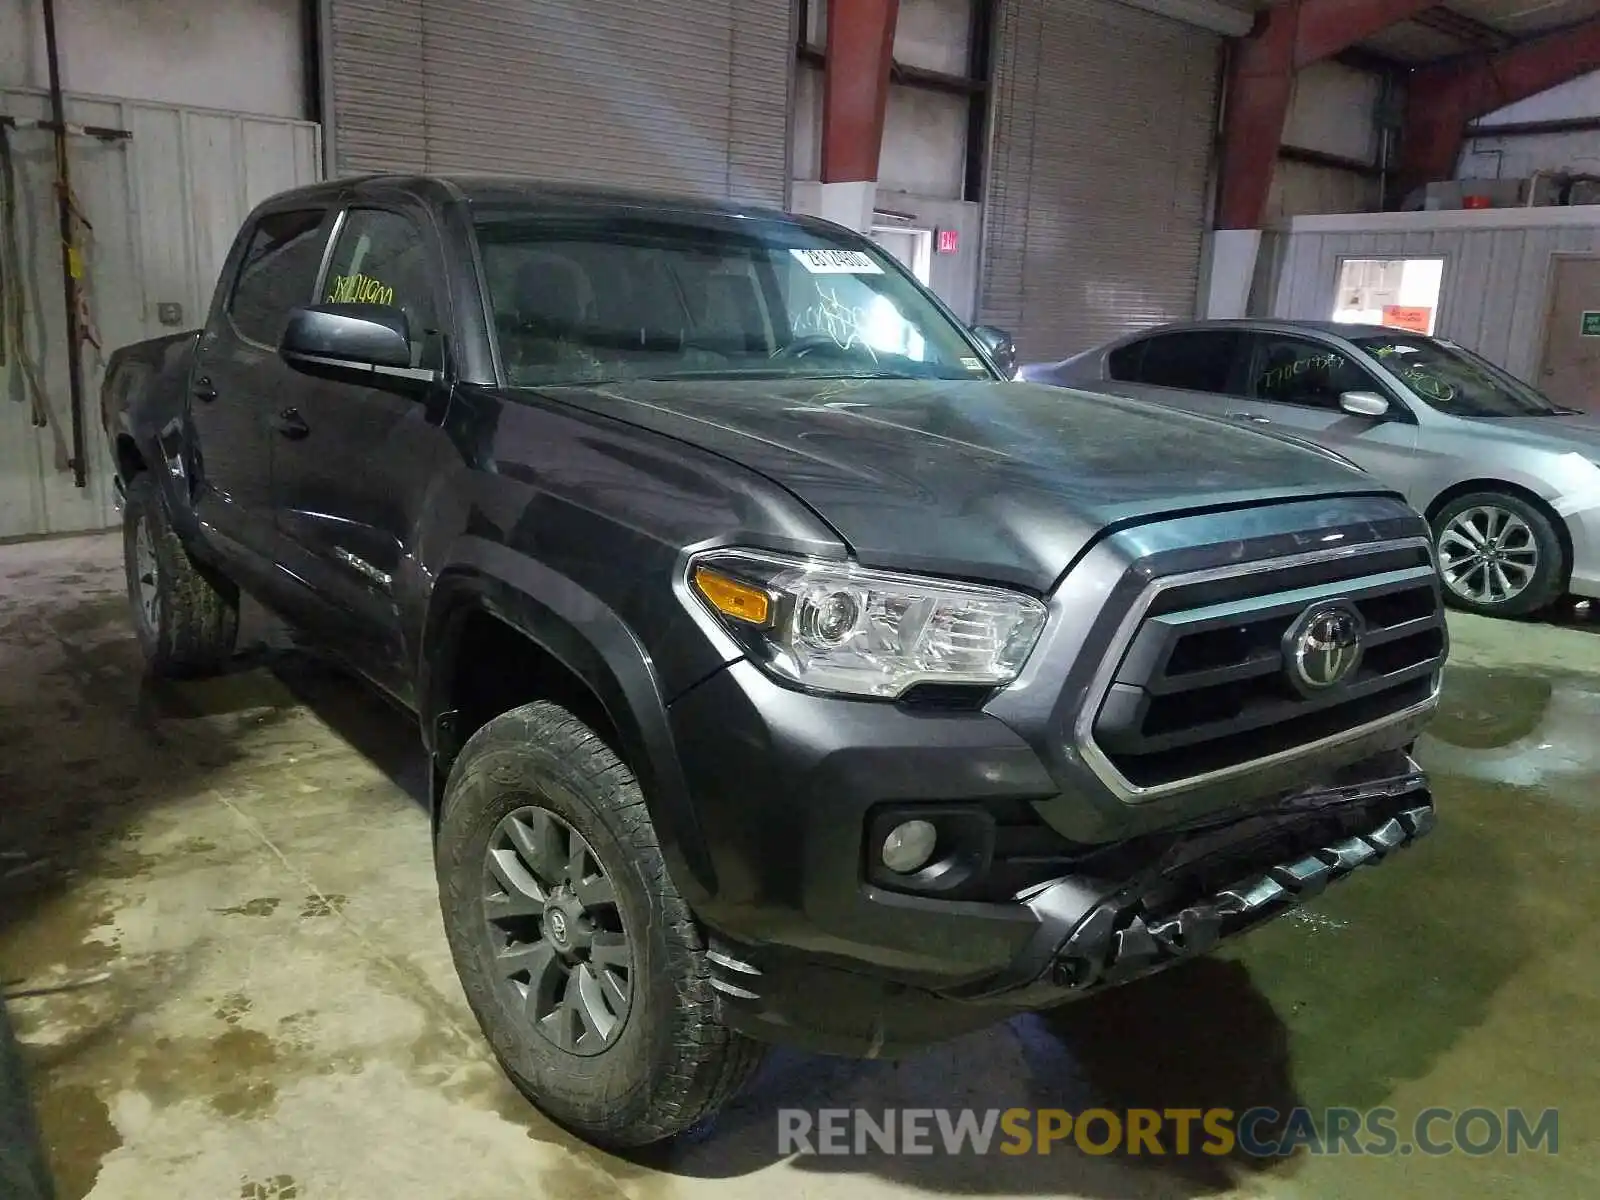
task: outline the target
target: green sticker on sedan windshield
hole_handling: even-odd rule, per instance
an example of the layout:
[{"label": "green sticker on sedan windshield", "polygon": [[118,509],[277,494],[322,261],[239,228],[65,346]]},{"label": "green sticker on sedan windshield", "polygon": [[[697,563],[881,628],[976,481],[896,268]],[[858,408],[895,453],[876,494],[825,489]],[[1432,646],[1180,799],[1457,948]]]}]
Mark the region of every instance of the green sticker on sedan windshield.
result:
[{"label": "green sticker on sedan windshield", "polygon": [[964,357],[960,360],[964,368],[972,372],[982,372],[986,369],[983,363],[979,358]]}]

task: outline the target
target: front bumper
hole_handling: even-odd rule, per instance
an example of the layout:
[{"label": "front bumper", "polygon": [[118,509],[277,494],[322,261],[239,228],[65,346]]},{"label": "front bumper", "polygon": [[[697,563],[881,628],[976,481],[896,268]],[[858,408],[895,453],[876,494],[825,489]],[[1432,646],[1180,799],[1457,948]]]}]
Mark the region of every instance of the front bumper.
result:
[{"label": "front bumper", "polygon": [[1362,867],[1373,866],[1433,830],[1434,806],[1421,775],[1407,759],[1402,775],[1303,796],[1299,815],[1276,814],[1184,837],[1124,878],[1109,878],[1093,873],[1056,880],[1022,902],[1035,930],[1022,950],[1000,970],[968,985],[944,988],[914,987],[852,971],[772,947],[749,947],[714,939],[712,984],[722,995],[728,1023],[753,1037],[836,1054],[892,1057],[990,1023],[1009,1013],[1054,1006],[1173,967],[1289,911]]},{"label": "front bumper", "polygon": [[1589,497],[1573,506],[1557,505],[1558,513],[1564,518],[1571,544],[1573,559],[1568,590],[1574,595],[1589,599],[1600,599],[1600,504]]},{"label": "front bumper", "polygon": [[1026,841],[1035,880],[1012,895],[980,900],[875,887],[866,858],[874,812],[885,805],[944,811],[953,806],[1062,803],[1046,766],[1007,725],[983,713],[934,714],[810,696],[781,687],[745,662],[722,671],[681,699],[671,710],[680,751],[716,872],[718,889],[697,913],[713,933],[713,958],[729,1021],[752,1036],[840,1054],[895,1054],[987,1024],[1007,1012],[1047,1006],[1168,967],[1280,914],[1361,866],[1374,865],[1432,828],[1434,807],[1424,777],[1402,749],[1385,748],[1267,803],[1198,818],[1189,825],[1093,846],[1070,843],[1038,820]]}]

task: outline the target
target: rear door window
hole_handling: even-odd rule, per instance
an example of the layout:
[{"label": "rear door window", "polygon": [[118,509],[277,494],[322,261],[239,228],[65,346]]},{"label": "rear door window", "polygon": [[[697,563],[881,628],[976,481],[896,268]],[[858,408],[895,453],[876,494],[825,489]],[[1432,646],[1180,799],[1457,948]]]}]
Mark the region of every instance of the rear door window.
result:
[{"label": "rear door window", "polygon": [[1195,330],[1159,335],[1144,341],[1136,380],[1144,384],[1211,393],[1224,394],[1233,389],[1236,376],[1235,365],[1239,334],[1226,330]]},{"label": "rear door window", "polygon": [[1107,358],[1107,371],[1109,378],[1115,381],[1138,382],[1141,365],[1145,347],[1148,343],[1141,340],[1120,347],[1112,351]]},{"label": "rear door window", "polygon": [[323,208],[267,213],[256,223],[234,282],[227,311],[235,330],[245,339],[276,348],[292,309],[311,303],[326,237]]}]

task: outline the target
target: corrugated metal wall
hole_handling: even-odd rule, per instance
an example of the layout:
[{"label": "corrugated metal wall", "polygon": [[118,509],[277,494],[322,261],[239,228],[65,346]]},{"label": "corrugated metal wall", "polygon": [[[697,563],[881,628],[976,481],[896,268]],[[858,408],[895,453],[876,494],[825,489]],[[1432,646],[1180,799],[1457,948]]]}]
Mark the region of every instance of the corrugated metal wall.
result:
[{"label": "corrugated metal wall", "polygon": [[331,0],[330,72],[333,143],[339,173],[395,169],[494,171],[555,180],[653,188],[780,205],[785,201],[788,115],[794,39],[791,0],[683,0],[675,5],[635,0]]},{"label": "corrugated metal wall", "polygon": [[[131,130],[133,139],[113,144],[75,137],[70,144],[74,191],[93,230],[85,270],[92,314],[106,356],[120,344],[171,332],[156,321],[158,303],[181,303],[184,329],[202,323],[220,266],[248,209],[273,193],[320,177],[319,129],[313,124],[151,104],[68,97],[68,122]],[[91,346],[84,353],[89,487],[79,491],[65,465],[71,442],[64,312],[53,184],[53,135],[40,129],[10,132],[19,193],[17,234],[26,301],[26,352],[41,369],[51,419],[44,429],[33,428],[17,347],[7,343],[0,371],[0,538],[103,528],[115,520],[107,446],[98,425],[98,395],[104,360]],[[0,111],[18,118],[45,119],[48,100],[37,92],[0,90]]]},{"label": "corrugated metal wall", "polygon": [[1311,232],[1271,233],[1265,238],[1253,312],[1282,319],[1328,320],[1332,312],[1340,260],[1347,258],[1444,257],[1446,261],[1436,333],[1478,352],[1523,379],[1536,379],[1543,347],[1553,256],[1562,253],[1600,253],[1599,224],[1468,229],[1450,228],[1384,232]]},{"label": "corrugated metal wall", "polygon": [[1135,328],[1194,315],[1214,140],[1221,38],[1108,0],[1001,0],[980,311],[984,320],[1011,329],[1025,358],[1060,358]]},{"label": "corrugated metal wall", "polygon": [[426,130],[424,118],[423,0],[324,0],[324,51],[329,72],[324,82],[326,116],[338,136],[331,135],[341,174],[422,169],[426,159]]}]

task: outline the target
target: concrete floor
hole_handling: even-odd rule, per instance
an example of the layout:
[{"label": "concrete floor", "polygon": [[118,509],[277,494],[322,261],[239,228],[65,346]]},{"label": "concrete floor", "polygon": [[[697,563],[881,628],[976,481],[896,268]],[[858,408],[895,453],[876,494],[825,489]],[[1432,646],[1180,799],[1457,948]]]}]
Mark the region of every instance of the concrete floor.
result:
[{"label": "concrete floor", "polygon": [[[1417,849],[1216,957],[1094,1001],[985,1031],[896,1066],[778,1054],[751,1090],[702,1137],[641,1162],[601,1155],[567,1137],[521,1102],[490,1061],[457,988],[436,911],[415,733],[406,720],[354,685],[296,655],[258,648],[224,680],[172,688],[144,683],[127,622],[117,539],[98,537],[0,548],[0,856],[0,980],[82,985],[12,1006],[33,1065],[40,1117],[65,1200],[303,1200],[752,1197],[938,1195],[1124,1197],[1600,1196],[1600,959],[1588,934],[1600,906],[1600,630],[1459,620],[1443,713],[1424,749],[1443,809],[1441,830]],[[1430,1105],[1560,1107],[1558,1156],[1252,1159],[1091,1157],[777,1159],[778,1107],[1113,1107],[1391,1106],[1407,1117]]]}]

